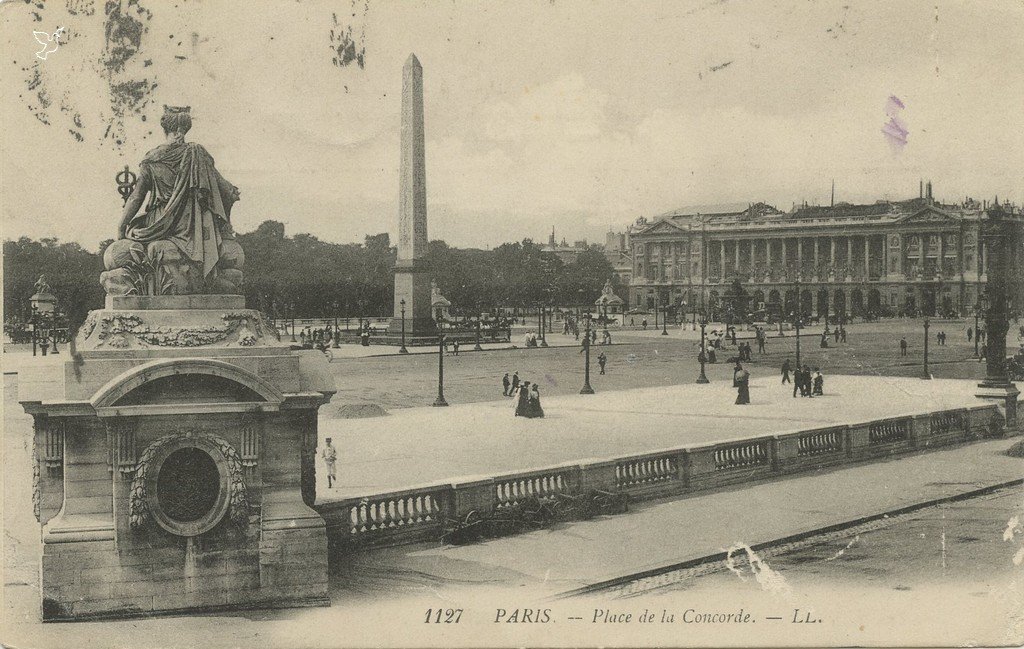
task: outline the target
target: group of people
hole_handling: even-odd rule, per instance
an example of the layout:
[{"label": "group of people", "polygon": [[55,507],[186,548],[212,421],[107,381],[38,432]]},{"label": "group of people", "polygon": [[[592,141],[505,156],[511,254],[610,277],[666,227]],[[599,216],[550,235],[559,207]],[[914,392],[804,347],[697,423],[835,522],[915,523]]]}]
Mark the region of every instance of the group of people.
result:
[{"label": "group of people", "polygon": [[[974,336],[977,336],[978,342],[984,342],[986,339],[986,330],[979,327],[976,332],[972,327],[968,326],[967,329],[967,339],[969,343],[973,341]],[[1021,334],[1024,338],[1024,328],[1023,326]]]},{"label": "group of people", "polygon": [[544,418],[544,412],[541,404],[538,383],[528,381],[521,381],[518,372],[514,372],[511,378],[505,373],[502,380],[504,396],[513,397],[514,416],[530,418]]},{"label": "group of people", "polygon": [[819,367],[814,367],[813,375],[808,365],[799,366],[793,371],[792,366],[789,359],[786,359],[781,367],[782,378],[781,384],[786,384],[791,382],[790,373],[793,372],[792,382],[793,386],[793,398],[798,394],[805,397],[823,396],[823,387],[824,379]]},{"label": "group of people", "polygon": [[752,348],[750,342],[745,342],[738,345],[738,359],[741,361],[748,361],[752,360]]},{"label": "group of people", "polygon": [[314,345],[321,344],[327,344],[332,342],[334,338],[334,333],[333,328],[329,326],[318,328],[305,327],[299,334],[302,345],[309,343]]}]

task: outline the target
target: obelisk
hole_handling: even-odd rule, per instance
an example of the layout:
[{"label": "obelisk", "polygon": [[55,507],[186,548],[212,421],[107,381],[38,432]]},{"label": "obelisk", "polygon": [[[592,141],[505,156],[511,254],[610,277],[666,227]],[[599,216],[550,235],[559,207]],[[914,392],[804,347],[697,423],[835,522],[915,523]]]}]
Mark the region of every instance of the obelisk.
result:
[{"label": "obelisk", "polygon": [[397,256],[395,270],[394,299],[394,313],[388,332],[390,339],[401,332],[403,324],[402,304],[404,299],[404,325],[407,338],[433,334],[436,328],[430,311],[431,301],[430,274],[424,263],[428,244],[427,227],[422,67],[414,54],[410,54],[403,69],[402,116],[400,146],[400,175]]}]

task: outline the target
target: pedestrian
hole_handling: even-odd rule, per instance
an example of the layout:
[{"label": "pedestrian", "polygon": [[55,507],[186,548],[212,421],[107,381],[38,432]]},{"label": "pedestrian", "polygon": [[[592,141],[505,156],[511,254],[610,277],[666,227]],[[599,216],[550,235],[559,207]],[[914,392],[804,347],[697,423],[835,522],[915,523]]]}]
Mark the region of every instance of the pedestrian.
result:
[{"label": "pedestrian", "polygon": [[842,329],[841,327],[841,342],[845,344],[847,341],[847,332],[844,326]]},{"label": "pedestrian", "polygon": [[821,335],[820,342],[820,347],[823,348],[827,348],[829,347],[828,338],[827,334],[823,332]]},{"label": "pedestrian", "polygon": [[709,364],[716,364],[717,360],[716,352],[715,347],[711,347],[708,351]]},{"label": "pedestrian", "polygon": [[596,345],[597,341],[597,333],[596,329],[591,331],[591,343]]},{"label": "pedestrian", "polygon": [[734,369],[733,386],[735,388],[739,387],[739,376],[741,371],[743,371],[743,368],[741,364],[740,359],[737,359]]},{"label": "pedestrian", "polygon": [[515,393],[515,397],[514,401],[515,405],[514,416],[519,417],[529,417],[529,392],[530,382],[525,380]]},{"label": "pedestrian", "polygon": [[834,331],[834,341],[837,345],[840,341],[841,332],[839,327],[837,327]]},{"label": "pedestrian", "polygon": [[902,337],[899,344],[900,350],[900,356],[903,357],[907,356],[907,342],[905,337]]},{"label": "pedestrian", "polygon": [[972,342],[973,336],[973,328],[969,326],[968,325],[967,332],[967,339],[969,343]]},{"label": "pedestrian", "polygon": [[333,488],[333,484],[336,480],[336,465],[337,453],[336,448],[332,446],[332,438],[326,438],[325,442],[325,446],[320,454],[326,466],[328,489]]},{"label": "pedestrian", "polygon": [[805,364],[802,369],[803,386],[801,390],[802,396],[812,397],[812,375],[809,366]]},{"label": "pedestrian", "polygon": [[764,354],[765,352],[765,335],[763,331],[759,330],[757,335],[757,339],[758,349],[759,353]]},{"label": "pedestrian", "polygon": [[528,398],[528,418],[544,418],[544,412],[541,405],[538,384],[533,382]]},{"label": "pedestrian", "polygon": [[606,374],[605,368],[606,366],[607,358],[604,352],[601,352],[598,357],[598,362],[600,370],[599,374],[603,375]]},{"label": "pedestrian", "polygon": [[646,330],[648,325],[648,322],[646,318],[643,318],[641,324],[643,330]]},{"label": "pedestrian", "polygon": [[509,396],[513,395],[519,387],[520,383],[520,378],[518,372],[514,372],[511,382],[511,386],[509,392]]},{"label": "pedestrian", "polygon": [[749,380],[750,374],[738,364],[737,365],[739,369],[737,370],[734,381],[738,390],[738,394],[735,403],[737,405],[746,405],[750,403],[749,384]]},{"label": "pedestrian", "polygon": [[815,368],[815,373],[813,381],[813,395],[823,396],[823,377],[820,371],[820,368]]},{"label": "pedestrian", "polygon": [[793,379],[793,397],[796,398],[798,391],[802,394],[803,376],[802,371],[799,365],[797,365],[794,372]]},{"label": "pedestrian", "polygon": [[790,383],[790,377],[791,367],[790,360],[787,358],[784,362],[781,369],[782,377],[782,384]]},{"label": "pedestrian", "polygon": [[630,319],[630,327],[635,326],[635,320],[632,316]]},{"label": "pedestrian", "polygon": [[509,374],[506,372],[502,378],[503,392],[503,396],[509,396],[510,382]]}]

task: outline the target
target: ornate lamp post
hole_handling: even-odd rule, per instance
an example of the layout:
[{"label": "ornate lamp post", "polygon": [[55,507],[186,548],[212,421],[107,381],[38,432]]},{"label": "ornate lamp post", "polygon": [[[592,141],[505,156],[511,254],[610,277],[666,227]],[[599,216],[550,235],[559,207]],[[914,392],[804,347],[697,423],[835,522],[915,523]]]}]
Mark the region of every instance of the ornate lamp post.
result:
[{"label": "ornate lamp post", "polygon": [[696,382],[699,384],[706,384],[710,382],[705,373],[705,367],[707,355],[706,352],[706,341],[705,330],[708,323],[707,312],[702,312],[700,320],[701,342],[701,352],[699,357],[700,369],[700,374]]},{"label": "ornate lamp post", "polygon": [[295,303],[291,302],[289,305],[289,312],[291,335],[291,342],[294,343],[298,342],[295,335],[295,326],[294,319]]},{"label": "ornate lamp post", "polygon": [[929,328],[930,324],[928,319],[926,317],[923,322],[924,332],[923,363],[923,372],[921,378],[925,380],[930,380],[931,378],[928,367],[928,356],[929,334]]},{"label": "ornate lamp post", "polygon": [[655,319],[654,328],[657,329],[658,325],[658,313],[660,309],[660,292],[655,293],[655,307],[654,311]]},{"label": "ornate lamp post", "polygon": [[800,352],[800,343],[801,317],[798,312],[794,317],[794,324],[796,340],[796,361],[797,367],[801,367]]},{"label": "ornate lamp post", "polygon": [[481,318],[479,314],[474,316],[475,326],[475,340],[474,351],[483,351],[480,343],[481,339]]},{"label": "ornate lamp post", "polygon": [[1014,223],[1002,207],[997,204],[986,212],[987,219],[982,224],[984,231],[983,237],[988,251],[989,269],[986,290],[985,320],[986,324],[986,377],[978,386],[978,398],[998,400],[1001,404],[1005,419],[1005,428],[1009,431],[1017,431],[1017,399],[1020,393],[1009,378],[1006,361],[1006,341],[1010,316],[1009,307],[1010,297],[1009,293],[1013,259],[1012,245],[1019,245],[1019,233],[1014,233]]},{"label": "ornate lamp post", "polygon": [[669,305],[665,304],[663,308],[662,319],[662,324],[663,328],[661,334],[661,335],[666,336],[668,335],[667,328],[667,317]]},{"label": "ornate lamp post", "polygon": [[979,338],[978,334],[979,320],[981,312],[981,308],[980,303],[976,303],[974,307],[974,352],[972,358],[977,359],[979,358]]},{"label": "ornate lamp post", "polygon": [[401,346],[399,350],[399,354],[409,354],[405,344],[405,322],[406,302],[404,298],[400,300],[401,320]]},{"label": "ornate lamp post", "polygon": [[438,396],[432,405],[435,407],[446,407],[449,405],[445,399],[443,391],[444,379],[444,343],[445,337],[442,332],[438,336]]},{"label": "ornate lamp post", "polygon": [[585,336],[583,345],[585,360],[585,367],[584,384],[580,391],[580,394],[594,394],[594,391],[590,384],[590,347],[591,315],[589,311],[585,315]]},{"label": "ornate lamp post", "polygon": [[548,344],[546,342],[546,330],[545,321],[547,313],[546,314],[546,309],[542,304],[539,309],[540,319],[541,317],[539,330],[541,335],[540,347],[548,347]]},{"label": "ornate lamp post", "polygon": [[334,321],[333,342],[332,346],[336,349],[340,348],[339,338],[340,334],[338,323],[339,302],[336,299],[333,303],[334,317]]}]

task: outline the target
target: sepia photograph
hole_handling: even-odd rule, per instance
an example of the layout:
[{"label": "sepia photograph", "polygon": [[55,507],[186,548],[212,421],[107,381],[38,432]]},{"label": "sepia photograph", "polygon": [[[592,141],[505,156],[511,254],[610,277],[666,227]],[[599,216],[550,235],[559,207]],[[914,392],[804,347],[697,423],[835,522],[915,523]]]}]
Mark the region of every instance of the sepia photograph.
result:
[{"label": "sepia photograph", "polygon": [[1024,645],[1024,292],[1024,4],[1017,0],[648,0],[0,0],[0,232],[3,242],[0,646],[23,649],[94,648],[687,647],[999,647]]}]

